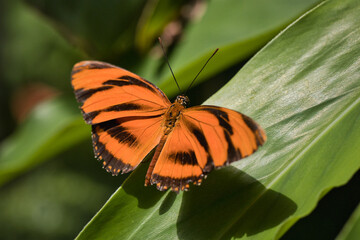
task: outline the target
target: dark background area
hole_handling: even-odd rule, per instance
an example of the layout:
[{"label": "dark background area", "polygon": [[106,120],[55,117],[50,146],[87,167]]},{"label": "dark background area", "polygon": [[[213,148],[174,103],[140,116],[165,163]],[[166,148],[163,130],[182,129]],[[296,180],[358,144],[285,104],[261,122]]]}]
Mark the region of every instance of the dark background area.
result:
[{"label": "dark background area", "polygon": [[[14,133],[18,128],[24,124],[29,113],[40,103],[61,96],[67,99],[76,107],[76,103],[70,84],[70,71],[75,62],[85,59],[95,59],[110,62],[132,71],[141,69],[147,56],[158,52],[157,36],[163,36],[169,56],[182,35],[182,31],[192,19],[180,13],[184,7],[193,8],[203,1],[178,1],[174,4],[166,3],[156,9],[161,18],[152,30],[145,33],[138,33],[139,24],[144,18],[144,9],[149,8],[147,1],[140,0],[132,1],[110,1],[105,5],[97,1],[60,1],[29,0],[25,1],[0,1],[0,144]],[[125,179],[128,175],[113,177],[101,168],[101,164],[94,159],[89,131],[88,138],[75,144],[46,161],[31,168],[0,186],[0,225],[1,239],[70,239],[75,237]],[[317,207],[310,215],[298,221],[281,239],[334,239],[360,201],[360,175],[358,171],[347,185],[332,190],[319,202]],[[192,105],[199,105],[219,89],[238,72],[241,67],[252,57],[252,55],[229,66],[191,89],[188,93]],[[169,23],[177,23],[181,28],[173,33],[169,29]],[[107,14],[117,7],[122,14]],[[166,66],[162,57],[159,71]],[[120,11],[124,7],[128,11]]]}]

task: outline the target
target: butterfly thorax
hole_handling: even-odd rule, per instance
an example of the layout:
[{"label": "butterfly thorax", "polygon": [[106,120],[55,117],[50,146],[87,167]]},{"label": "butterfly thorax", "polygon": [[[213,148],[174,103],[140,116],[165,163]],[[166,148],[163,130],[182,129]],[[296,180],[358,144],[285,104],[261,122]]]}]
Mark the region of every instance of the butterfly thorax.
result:
[{"label": "butterfly thorax", "polygon": [[188,97],[183,95],[179,95],[175,100],[173,104],[172,104],[164,115],[165,123],[165,129],[164,133],[165,135],[169,134],[175,125],[181,114],[181,113],[186,107],[189,103],[189,101]]}]

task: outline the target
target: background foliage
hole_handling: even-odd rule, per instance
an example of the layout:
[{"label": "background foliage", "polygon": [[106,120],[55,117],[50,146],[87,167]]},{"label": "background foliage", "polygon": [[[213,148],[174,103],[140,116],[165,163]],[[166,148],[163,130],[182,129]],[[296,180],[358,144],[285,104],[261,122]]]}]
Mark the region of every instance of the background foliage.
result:
[{"label": "background foliage", "polygon": [[[1,10],[0,133],[0,230],[3,239],[63,239],[74,238],[88,222],[78,239],[125,237],[179,238],[183,239],[217,237],[230,238],[234,237],[300,239],[333,239],[341,232],[338,239],[352,239],[359,230],[359,209],[355,210],[360,199],[360,174],[356,172],[360,165],[359,140],[359,45],[360,33],[358,12],[360,5],[357,1],[273,0],[240,1],[236,0],[188,1],[153,0],[119,1],[65,1],[26,0],[2,2]],[[107,61],[133,71],[157,84],[171,98],[178,93],[155,38],[161,35],[167,48],[174,71],[184,90],[211,52],[218,47],[220,51],[202,74],[197,85],[188,93],[193,105],[200,104],[215,93],[207,102],[236,109],[253,117],[266,128],[270,138],[266,146],[255,156],[211,174],[201,188],[194,188],[187,194],[161,193],[152,188],[142,188],[146,163],[130,175],[122,188],[118,189],[129,175],[114,178],[107,174],[93,158],[90,139],[90,128],[84,124],[71,89],[69,75],[73,64],[86,58]],[[97,215],[93,217],[115,191],[115,193]],[[221,91],[216,92],[230,80]],[[341,188],[331,189],[344,184]]]}]

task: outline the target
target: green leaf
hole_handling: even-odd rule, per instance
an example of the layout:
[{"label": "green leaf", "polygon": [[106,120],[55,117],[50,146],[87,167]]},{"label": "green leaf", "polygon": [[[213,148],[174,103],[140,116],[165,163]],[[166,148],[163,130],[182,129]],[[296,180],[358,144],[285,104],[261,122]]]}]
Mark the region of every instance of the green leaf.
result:
[{"label": "green leaf", "polygon": [[2,235],[1,239],[56,239],[73,239],[75,235],[87,221],[91,214],[99,208],[111,191],[111,186],[105,184],[87,174],[81,174],[76,168],[72,170],[67,169],[63,163],[62,158],[55,158],[55,161],[37,168],[30,173],[28,173],[5,187],[2,187],[0,193],[0,227]]},{"label": "green leaf", "polygon": [[69,83],[63,80],[69,78],[69,73],[73,64],[77,61],[81,60],[83,54],[68,43],[63,38],[55,29],[32,9],[27,6],[20,1],[5,2],[4,21],[7,23],[3,34],[7,37],[2,40],[2,49],[0,57],[2,70],[2,80],[5,87],[14,89],[30,82],[42,82],[62,90],[70,89]]},{"label": "green leaf", "polygon": [[356,240],[359,238],[360,234],[360,204],[359,204],[356,209],[351,216],[336,239],[337,240]]},{"label": "green leaf", "polygon": [[18,128],[10,137],[1,143],[0,150],[0,185],[20,174],[28,170],[34,166],[64,150],[82,140],[86,137],[91,135],[89,127],[84,124],[79,111],[72,102],[60,98],[44,102],[36,107],[25,123]]},{"label": "green leaf", "polygon": [[88,0],[73,1],[71,0],[54,0],[50,2],[42,0],[26,0],[27,3],[40,11],[51,19],[54,25],[70,42],[75,43],[88,53],[91,56],[96,58],[113,57],[132,47],[134,38],[132,33],[135,28],[143,7],[146,1],[144,0],[123,1],[111,0],[106,1]]},{"label": "green leaf", "polygon": [[[188,86],[207,59],[216,48],[220,49],[215,58],[211,60],[196,82],[196,85],[208,77],[213,75],[250,56],[262,47],[282,29],[293,20],[320,1],[321,0],[306,0],[302,1],[294,0],[274,0],[272,1],[264,0],[242,1],[236,0],[215,0],[208,2],[205,13],[201,20],[187,26],[182,40],[177,47],[171,57],[170,62],[183,90]],[[157,79],[159,79],[159,87],[166,90],[170,96],[178,92],[167,67]]]},{"label": "green leaf", "polygon": [[206,102],[239,110],[257,120],[265,129],[268,135],[268,141],[259,151],[250,157],[210,174],[200,187],[191,187],[190,191],[177,195],[171,192],[159,192],[153,187],[143,187],[146,166],[143,165],[135,171],[80,233],[77,239],[131,239],[135,238],[158,239],[221,239],[237,238],[266,239],[278,238],[300,218],[306,216],[313,210],[320,198],[332,188],[346,183],[360,166],[360,135],[360,27],[360,3],[356,0],[331,0],[319,5],[300,18],[274,39],[260,52],[223,88]]},{"label": "green leaf", "polygon": [[147,1],[137,25],[135,37],[135,44],[138,49],[142,52],[148,51],[152,47],[153,43],[160,35],[166,25],[172,20],[179,16],[180,8],[184,4],[185,0],[178,1],[166,0],[150,0],[152,1]]}]

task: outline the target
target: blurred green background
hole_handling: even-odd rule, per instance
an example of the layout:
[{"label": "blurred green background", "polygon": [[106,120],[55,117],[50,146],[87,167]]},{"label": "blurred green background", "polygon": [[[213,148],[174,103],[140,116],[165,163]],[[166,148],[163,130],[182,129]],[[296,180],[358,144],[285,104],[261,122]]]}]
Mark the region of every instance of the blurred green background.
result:
[{"label": "blurred green background", "polygon": [[[276,35],[298,17],[322,1],[309,0],[275,1],[205,1],[136,0],[132,1],[60,0],[0,1],[0,52],[0,229],[1,239],[70,239],[75,237],[125,179],[128,175],[113,177],[101,168],[101,164],[93,158],[89,127],[83,121],[70,85],[70,72],[73,65],[80,60],[89,59],[106,61],[134,72],[157,84],[172,99],[177,93],[176,85],[171,78],[157,41],[158,36],[162,37],[176,76],[183,88],[190,82],[211,52],[219,46],[220,51],[214,64],[207,67],[196,85],[188,93],[193,105],[200,104],[217,91],[239,71],[243,65]],[[284,235],[282,239],[335,239],[360,201],[360,174],[359,172],[344,186],[330,191],[318,204],[312,214],[299,221]]]}]

